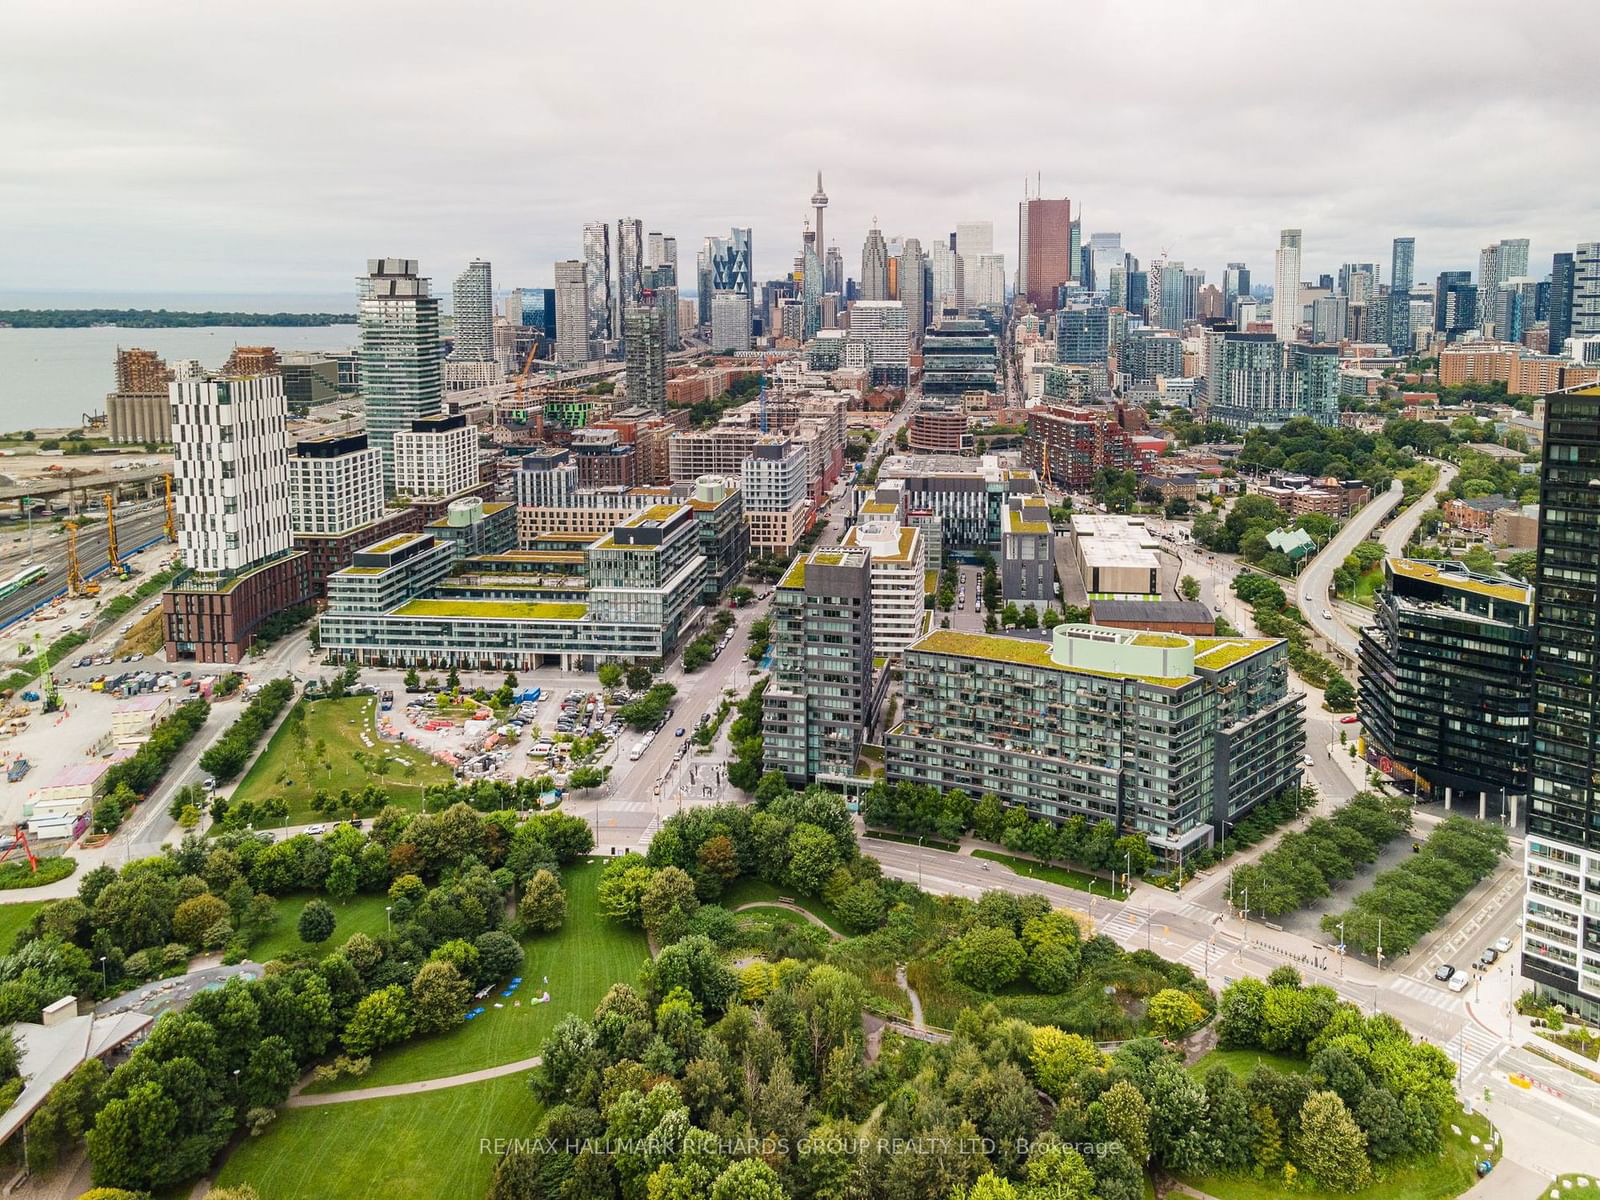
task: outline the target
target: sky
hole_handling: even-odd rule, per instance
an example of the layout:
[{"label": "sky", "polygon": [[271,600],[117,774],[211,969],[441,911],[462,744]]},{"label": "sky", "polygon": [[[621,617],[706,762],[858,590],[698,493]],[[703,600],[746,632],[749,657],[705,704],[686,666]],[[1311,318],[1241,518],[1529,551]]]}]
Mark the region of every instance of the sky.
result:
[{"label": "sky", "polygon": [[249,6],[200,0],[9,0],[0,64],[0,289],[351,295],[368,256],[416,257],[441,292],[472,257],[491,259],[497,288],[550,285],[554,260],[579,256],[582,222],[631,216],[677,239],[686,292],[702,238],[751,225],[758,279],[790,269],[819,168],[830,198],[826,229],[854,276],[869,224],[929,245],[962,221],[989,220],[1014,273],[1017,203],[1033,180],[1082,209],[1084,235],[1112,229],[1145,262],[1166,251],[1219,283],[1225,261],[1247,261],[1257,282],[1270,283],[1279,228],[1303,228],[1306,279],[1350,261],[1387,262],[1393,236],[1416,237],[1416,278],[1477,265],[1477,248],[1506,236],[1531,238],[1530,272],[1547,274],[1552,252],[1600,237],[1600,102],[1589,57],[1600,29],[1598,0],[1357,0],[1337,5],[1281,0],[1033,0],[855,0],[851,3],[530,3],[269,0]]}]

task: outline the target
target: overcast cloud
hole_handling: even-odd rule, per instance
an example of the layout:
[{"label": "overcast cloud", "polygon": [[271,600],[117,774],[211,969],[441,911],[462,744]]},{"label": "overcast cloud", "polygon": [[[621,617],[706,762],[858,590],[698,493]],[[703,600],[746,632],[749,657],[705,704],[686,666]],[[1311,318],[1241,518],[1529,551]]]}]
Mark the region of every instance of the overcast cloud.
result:
[{"label": "overcast cloud", "polygon": [[826,231],[857,275],[862,238],[875,214],[887,235],[940,239],[959,221],[989,219],[1014,271],[1017,205],[1027,176],[1084,208],[1084,231],[1121,230],[1124,246],[1147,261],[1165,249],[1217,282],[1224,262],[1242,258],[1267,283],[1280,227],[1303,227],[1307,278],[1351,260],[1388,262],[1390,238],[1414,234],[1419,280],[1446,268],[1475,268],[1479,246],[1506,236],[1531,238],[1530,271],[1546,274],[1551,252],[1600,237],[1600,100],[1594,59],[1600,16],[1596,0],[1467,0],[1039,2],[651,3],[222,2],[10,0],[0,47],[0,287],[348,293],[367,256],[410,255],[443,284],[476,255],[493,261],[497,287],[550,284],[553,260],[577,255],[582,221],[628,215],[677,238],[686,275],[702,237],[752,225],[759,278],[773,277],[793,263],[818,167],[831,198]]}]

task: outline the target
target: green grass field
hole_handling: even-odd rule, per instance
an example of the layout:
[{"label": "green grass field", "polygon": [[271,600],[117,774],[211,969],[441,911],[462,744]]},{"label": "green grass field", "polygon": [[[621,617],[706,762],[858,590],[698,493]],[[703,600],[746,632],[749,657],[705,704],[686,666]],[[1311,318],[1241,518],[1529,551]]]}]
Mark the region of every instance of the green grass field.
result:
[{"label": "green grass field", "polygon": [[[1458,1112],[1451,1122],[1462,1130],[1458,1137],[1447,1125],[1444,1131],[1442,1156],[1374,1170],[1374,1183],[1357,1192],[1327,1192],[1313,1185],[1304,1174],[1292,1194],[1312,1200],[1333,1200],[1334,1196],[1360,1200],[1451,1200],[1477,1183],[1475,1164],[1481,1157],[1499,1158],[1499,1150],[1489,1151],[1490,1125],[1485,1117]],[[1213,1175],[1201,1177],[1179,1176],[1181,1181],[1218,1200],[1279,1200],[1285,1194],[1281,1178],[1256,1179],[1249,1176]],[[1473,1146],[1470,1137],[1476,1136],[1481,1144]]]},{"label": "green grass field", "polygon": [[17,934],[48,901],[27,901],[23,902],[0,904],[0,954],[8,953]]},{"label": "green grass field", "polygon": [[[310,807],[311,799],[319,788],[335,796],[344,788],[357,793],[369,782],[377,782],[400,806],[419,808],[423,786],[450,780],[450,770],[414,747],[378,741],[373,721],[378,699],[372,695],[310,702],[306,705],[304,750],[292,734],[287,720],[276,730],[270,742],[235,789],[233,800],[258,802],[272,795],[282,796],[290,806],[288,825],[304,824],[326,819]],[[375,775],[371,765],[381,757],[389,763],[386,775]],[[360,739],[363,731],[373,744],[370,748]],[[325,755],[318,756],[317,743],[324,743]]]},{"label": "green grass field", "polygon": [[775,905],[757,905],[753,907],[741,909],[737,915],[741,919],[749,919],[756,923],[763,922],[770,927],[780,924],[787,924],[816,927],[803,914]]},{"label": "green grass field", "polygon": [[[1600,1200],[1600,1169],[1586,1175],[1574,1174],[1562,1175],[1528,1200]],[[1582,1185],[1578,1182],[1581,1178],[1586,1182]]]},{"label": "green grass field", "polygon": [[1121,888],[1115,888],[1110,880],[1083,872],[1062,867],[1049,866],[1024,858],[997,851],[980,849],[972,851],[972,856],[1003,864],[1009,867],[1017,874],[1100,895],[1114,894],[1114,898],[1123,899],[1127,895]]},{"label": "green grass field", "polygon": [[343,903],[322,897],[333,909],[336,919],[335,931],[330,939],[319,947],[309,947],[299,939],[297,924],[301,913],[312,893],[303,893],[281,898],[278,903],[279,920],[267,934],[251,945],[248,956],[254,961],[264,963],[292,952],[310,951],[318,956],[335,949],[357,931],[376,936],[385,933],[387,897],[383,895],[358,895]]},{"label": "green grass field", "polygon": [[783,898],[818,916],[832,931],[844,933],[844,925],[830,907],[819,899],[802,896],[752,877],[741,877],[728,887],[718,902],[722,906],[731,910],[745,903],[764,903]]},{"label": "green grass field", "polygon": [[1286,1073],[1301,1074],[1306,1072],[1309,1064],[1305,1059],[1258,1050],[1245,1049],[1241,1050],[1212,1050],[1199,1059],[1190,1069],[1195,1075],[1204,1075],[1212,1066],[1225,1065],[1241,1080],[1247,1077],[1258,1063]]},{"label": "green grass field", "polygon": [[[515,998],[521,1006],[493,991],[480,1002],[487,1012],[450,1030],[410,1041],[379,1056],[366,1076],[308,1087],[308,1091],[337,1091],[400,1084],[464,1073],[534,1056],[552,1027],[569,1012],[588,1018],[613,983],[633,981],[648,952],[643,933],[600,916],[597,899],[600,865],[583,862],[563,872],[568,902],[567,919],[559,932],[525,939],[526,960],[520,972],[524,981]],[[549,977],[550,1004],[529,1004],[543,990],[542,979]],[[378,918],[381,931],[383,913],[380,903]]]},{"label": "green grass field", "polygon": [[479,1197],[485,1194],[497,1159],[485,1139],[533,1137],[543,1111],[527,1088],[525,1074],[433,1092],[283,1111],[262,1137],[243,1139],[215,1179],[217,1188],[253,1184],[262,1200],[360,1200],[379,1196]]}]

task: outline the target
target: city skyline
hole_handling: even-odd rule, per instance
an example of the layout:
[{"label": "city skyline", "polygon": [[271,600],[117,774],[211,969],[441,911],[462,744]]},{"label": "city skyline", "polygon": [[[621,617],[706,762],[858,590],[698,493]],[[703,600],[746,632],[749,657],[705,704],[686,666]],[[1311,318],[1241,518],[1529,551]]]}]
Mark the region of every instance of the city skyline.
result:
[{"label": "city skyline", "polygon": [[[1470,8],[1424,4],[1381,12],[1387,39],[1356,44],[1360,19],[1327,30],[1296,13],[1266,24],[1251,14],[1171,6],[1162,38],[1143,48],[1145,85],[1127,99],[1129,120],[1054,126],[1022,121],[1041,97],[1027,87],[1062,32],[1084,46],[1138,32],[1112,13],[1046,17],[1019,9],[969,31],[973,53],[985,46],[1013,61],[1002,82],[940,85],[936,120],[886,114],[861,122],[874,76],[848,68],[876,44],[934,44],[941,36],[937,11],[823,14],[818,34],[837,43],[840,70],[786,55],[783,17],[722,5],[706,14],[755,55],[751,79],[779,73],[790,87],[751,90],[747,106],[711,103],[726,79],[686,70],[653,116],[625,120],[598,94],[582,110],[534,97],[507,116],[484,104],[505,72],[533,57],[550,98],[580,83],[583,56],[556,52],[602,36],[596,17],[552,13],[533,41],[516,35],[517,14],[500,15],[501,35],[466,52],[472,21],[386,24],[358,5],[319,17],[330,45],[347,36],[376,50],[332,73],[285,65],[287,86],[256,96],[233,87],[232,68],[193,50],[247,36],[257,53],[283,64],[299,63],[292,19],[261,25],[220,10],[190,17],[185,36],[150,45],[136,65],[120,53],[138,15],[111,7],[68,31],[42,5],[27,5],[1,62],[13,183],[0,198],[0,219],[16,232],[6,276],[11,288],[207,291],[246,277],[261,292],[346,293],[351,261],[373,254],[415,256],[446,280],[479,255],[493,260],[503,286],[550,286],[554,264],[580,255],[582,223],[631,212],[690,248],[731,225],[755,229],[756,276],[774,278],[791,262],[819,168],[828,184],[828,239],[852,263],[876,214],[887,238],[916,237],[927,247],[961,221],[990,220],[1010,259],[1023,189],[1072,200],[1084,233],[1119,229],[1130,252],[1149,262],[1162,248],[1218,277],[1226,260],[1248,261],[1264,283],[1280,228],[1305,230],[1305,269],[1313,278],[1348,261],[1383,261],[1393,236],[1417,237],[1416,278],[1474,265],[1479,248],[1503,238],[1530,238],[1534,262],[1592,237],[1581,189],[1535,188],[1556,149],[1570,178],[1594,177],[1600,154],[1581,133],[1581,37],[1536,47],[1479,38]],[[1376,187],[1336,152],[1331,131],[1373,127],[1392,145],[1426,137],[1441,154],[1494,140],[1505,169],[1474,175],[1471,189],[1442,187],[1438,154],[1393,156]],[[1314,34],[1327,56],[1345,60],[1343,84],[1317,100],[1331,136],[1298,136],[1298,120],[1261,102],[1302,82],[1292,47]],[[696,53],[693,30],[641,11],[609,46],[623,65]],[[1174,68],[1208,46],[1225,47],[1251,70],[1205,77]],[[434,65],[427,87],[384,87],[392,63],[409,63],[424,43]],[[1121,68],[1089,54],[1074,88],[1119,95]],[[1410,45],[1459,67],[1419,92]],[[335,109],[353,133],[337,147],[306,132]],[[1508,86],[1488,92],[1470,83],[1491,68]],[[1149,141],[1163,120],[1180,124],[1183,136]],[[1582,18],[1586,10],[1559,0],[1543,6]]]}]

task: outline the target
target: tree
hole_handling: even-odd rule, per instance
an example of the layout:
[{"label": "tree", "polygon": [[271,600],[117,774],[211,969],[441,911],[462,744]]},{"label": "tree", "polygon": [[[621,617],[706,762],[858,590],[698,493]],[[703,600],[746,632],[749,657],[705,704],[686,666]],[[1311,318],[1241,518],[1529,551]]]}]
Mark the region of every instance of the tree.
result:
[{"label": "tree", "polygon": [[1224,1048],[1248,1048],[1261,1046],[1264,1038],[1267,985],[1251,977],[1244,977],[1228,985],[1221,994],[1218,1010],[1218,1031],[1219,1045]]},{"label": "tree", "polygon": [[711,1189],[710,1200],[788,1200],[776,1172],[760,1159],[746,1158],[737,1160],[726,1168],[717,1178]]},{"label": "tree", "polygon": [[566,913],[566,897],[558,878],[549,869],[540,869],[530,878],[525,886],[519,908],[519,912],[531,927],[542,932],[551,932],[562,927]]},{"label": "tree", "polygon": [[479,953],[479,968],[475,981],[481,985],[507,979],[514,975],[523,965],[525,955],[521,945],[510,934],[500,930],[490,930],[478,936],[473,942]]},{"label": "tree", "polygon": [[1199,600],[1201,591],[1199,582],[1192,575],[1183,575],[1180,581],[1180,592],[1185,600],[1194,602]]},{"label": "tree", "polygon": [[950,967],[953,975],[962,982],[986,992],[996,992],[1013,981],[1020,975],[1027,954],[1011,929],[980,925],[966,934],[957,942],[951,954]]},{"label": "tree", "polygon": [[1022,628],[1031,630],[1039,628],[1039,621],[1036,609],[1031,604],[1020,609],[1020,624]]},{"label": "tree", "polygon": [[1093,1043],[1079,1034],[1065,1032],[1054,1026],[1034,1026],[1029,1059],[1034,1078],[1040,1088],[1053,1097],[1059,1098],[1064,1095],[1072,1079],[1082,1071],[1104,1065],[1104,1057]]},{"label": "tree", "polygon": [[1197,1001],[1187,993],[1174,988],[1166,988],[1156,993],[1147,1003],[1146,1015],[1152,1027],[1166,1038],[1174,1040],[1186,1034],[1203,1020],[1206,1012]]},{"label": "tree", "polygon": [[1123,1079],[1114,1084],[1099,1097],[1100,1117],[1108,1140],[1120,1143],[1132,1159],[1141,1166],[1147,1161],[1150,1152],[1148,1131],[1150,1116],[1149,1106],[1133,1082]]},{"label": "tree", "polygon": [[301,941],[309,945],[317,945],[327,941],[332,935],[336,926],[335,914],[326,902],[315,898],[308,901],[302,910],[296,927]]},{"label": "tree", "polygon": [[1312,1092],[1301,1109],[1294,1149],[1295,1158],[1324,1188],[1337,1191],[1356,1191],[1370,1183],[1371,1172],[1367,1154],[1367,1138],[1336,1093],[1326,1090]]},{"label": "tree", "polygon": [[176,1182],[180,1176],[173,1174],[173,1150],[178,1140],[179,1106],[153,1079],[132,1087],[124,1097],[112,1099],[101,1110],[86,1138],[93,1167],[92,1180],[98,1185],[144,1190]]},{"label": "tree", "polygon": [[403,682],[404,689],[408,692],[416,692],[421,690],[421,681],[418,672],[413,666],[406,671]]},{"label": "tree", "polygon": [[1152,1154],[1156,1162],[1167,1170],[1175,1172],[1203,1170],[1208,1164],[1210,1149],[1204,1126],[1207,1104],[1205,1091],[1181,1066],[1169,1059],[1161,1059],[1153,1065],[1144,1091],[1151,1108],[1150,1133]]},{"label": "tree", "polygon": [[641,918],[647,932],[662,945],[675,941],[686,933],[688,920],[699,906],[693,879],[680,868],[669,866],[653,872],[640,897]]},{"label": "tree", "polygon": [[405,989],[397,983],[367,994],[358,1004],[341,1037],[346,1050],[353,1055],[367,1055],[380,1048],[403,1040],[411,1035],[414,1025],[412,1003]]},{"label": "tree", "polygon": [[608,690],[615,689],[624,681],[624,669],[619,663],[604,663],[597,670],[598,681],[602,687]]},{"label": "tree", "polygon": [[788,874],[791,885],[797,890],[808,895],[819,895],[832,873],[840,864],[840,853],[838,844],[832,835],[817,825],[807,822],[801,822],[795,826],[788,840],[789,860]]},{"label": "tree", "polygon": [[357,891],[359,883],[359,875],[354,862],[348,855],[338,854],[330,861],[327,874],[324,881],[324,888],[330,896],[339,901],[349,900]]},{"label": "tree", "polygon": [[431,961],[424,964],[411,983],[411,1001],[417,1029],[423,1032],[436,1032],[451,1028],[461,1022],[472,994],[470,985],[451,963]]},{"label": "tree", "polygon": [[184,901],[177,906],[173,916],[172,931],[175,938],[189,946],[200,945],[207,931],[219,921],[227,921],[231,916],[231,911],[222,899],[209,893],[204,893]]}]

